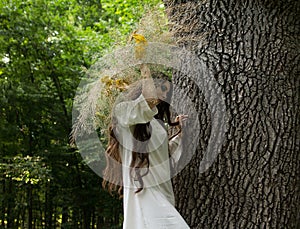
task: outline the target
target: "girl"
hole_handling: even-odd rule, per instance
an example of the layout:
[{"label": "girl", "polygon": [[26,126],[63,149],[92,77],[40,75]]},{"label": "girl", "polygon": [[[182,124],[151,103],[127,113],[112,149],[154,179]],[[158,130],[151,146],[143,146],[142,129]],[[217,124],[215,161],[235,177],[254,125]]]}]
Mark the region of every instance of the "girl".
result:
[{"label": "girl", "polygon": [[163,73],[155,73],[155,77],[160,78],[154,81],[149,74],[141,74],[149,77],[133,85],[125,97],[125,101],[118,102],[115,106],[112,113],[112,120],[109,128],[110,134],[108,147],[106,151],[107,165],[104,174],[103,187],[107,188],[109,192],[118,191],[123,198],[124,218],[123,229],[142,229],[146,228],[153,229],[165,228],[180,229],[190,228],[175,208],[174,195],[171,180],[171,168],[170,161],[178,161],[178,152],[180,152],[181,136],[180,130],[170,141],[164,123],[165,119],[170,126],[176,126],[180,128],[183,120],[188,117],[184,115],[177,116],[174,123],[171,122],[170,115],[170,106],[169,104],[172,92],[172,86],[170,82],[162,79]]}]

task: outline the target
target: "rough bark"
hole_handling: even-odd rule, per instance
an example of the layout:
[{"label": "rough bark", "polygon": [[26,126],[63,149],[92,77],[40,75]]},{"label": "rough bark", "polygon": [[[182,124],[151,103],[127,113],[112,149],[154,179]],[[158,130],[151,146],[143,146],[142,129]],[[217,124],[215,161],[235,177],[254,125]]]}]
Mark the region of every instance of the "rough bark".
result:
[{"label": "rough bark", "polygon": [[299,122],[299,57],[300,1],[214,0],[190,1],[174,1],[164,0],[170,23],[170,28],[178,45],[193,51],[204,61],[224,93],[228,119],[228,128],[221,152],[211,167],[204,173],[199,173],[199,165],[208,141],[211,126],[210,113],[203,94],[192,81],[178,73],[174,73],[174,82],[187,91],[199,113],[199,119],[201,124],[200,139],[197,152],[189,164],[174,180],[177,203],[177,207],[192,228],[299,228],[299,186],[300,168],[299,143],[300,139]]}]

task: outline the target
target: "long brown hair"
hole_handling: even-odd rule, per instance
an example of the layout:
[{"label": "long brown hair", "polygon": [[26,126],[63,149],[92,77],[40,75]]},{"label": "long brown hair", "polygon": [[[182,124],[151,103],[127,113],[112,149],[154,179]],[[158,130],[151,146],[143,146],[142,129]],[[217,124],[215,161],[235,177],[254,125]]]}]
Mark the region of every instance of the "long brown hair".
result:
[{"label": "long brown hair", "polygon": [[[122,197],[122,190],[123,186],[122,175],[122,163],[121,156],[119,150],[119,143],[115,135],[115,130],[117,123],[116,118],[112,117],[111,123],[109,127],[109,134],[108,145],[107,149],[105,153],[106,159],[106,167],[103,173],[103,179],[102,186],[106,189],[112,194],[116,192]],[[151,136],[151,127],[150,122],[147,123],[143,123],[137,124],[133,127],[132,132],[134,138],[139,141],[134,141],[134,144],[132,154],[132,160],[130,166],[130,174],[134,180],[139,182],[140,187],[134,192],[137,193],[143,190],[144,185],[142,177],[148,174],[149,170],[150,161],[149,160],[149,153],[146,151],[147,147],[147,141]],[[166,121],[169,126],[174,126],[179,125],[179,122],[172,122],[171,119],[170,105],[170,101],[172,94],[172,84],[168,93],[166,101],[161,101],[157,106],[158,113],[155,116],[155,118],[161,120],[160,122],[163,126]],[[138,97],[142,92],[141,88],[140,88],[132,93],[131,98],[134,99]],[[156,86],[159,86],[166,79],[162,80],[155,81]],[[172,138],[180,132],[177,133],[170,138]]]}]

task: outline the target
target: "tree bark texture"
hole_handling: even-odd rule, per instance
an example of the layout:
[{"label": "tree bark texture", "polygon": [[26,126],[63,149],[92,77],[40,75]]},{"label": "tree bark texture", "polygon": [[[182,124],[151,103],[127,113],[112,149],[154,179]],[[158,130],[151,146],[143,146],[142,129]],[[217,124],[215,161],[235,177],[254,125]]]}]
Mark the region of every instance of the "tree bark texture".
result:
[{"label": "tree bark texture", "polygon": [[199,165],[208,141],[211,127],[210,112],[202,92],[193,81],[178,72],[174,73],[173,81],[187,92],[198,112],[201,126],[199,143],[196,152],[191,161],[174,180],[177,207],[191,228],[299,228],[300,172],[299,142],[300,138],[299,123],[299,72],[300,44],[299,40],[300,20],[300,1],[216,0],[186,1],[178,1],[164,0],[171,30],[177,44],[196,53],[199,58],[203,60],[220,87],[225,99],[228,127],[221,151],[213,164],[203,173],[199,173]]}]

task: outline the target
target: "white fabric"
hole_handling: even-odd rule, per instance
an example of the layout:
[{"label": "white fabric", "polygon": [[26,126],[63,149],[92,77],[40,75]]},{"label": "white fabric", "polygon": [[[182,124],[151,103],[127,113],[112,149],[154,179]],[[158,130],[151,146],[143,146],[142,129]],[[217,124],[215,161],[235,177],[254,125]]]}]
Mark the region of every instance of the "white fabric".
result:
[{"label": "white fabric", "polygon": [[169,148],[171,156],[171,157],[173,160],[175,164],[177,164],[181,156],[182,150],[182,142],[181,135],[178,135],[172,139],[171,140],[169,143]]},{"label": "white fabric", "polygon": [[[168,148],[168,137],[166,131],[154,117],[157,112],[156,106],[151,110],[142,94],[137,100],[122,102],[115,106],[114,114],[118,121],[117,134],[120,145],[120,149],[122,153],[123,171],[123,195],[124,216],[123,229],[185,229],[189,227],[174,206],[175,202],[170,176],[170,170]],[[144,182],[144,187],[142,191],[136,194],[139,183],[135,183],[129,173],[131,168],[129,168],[132,158],[132,148],[134,139],[130,130],[130,126],[140,123],[146,123],[150,121],[152,129],[151,138],[149,139],[148,148],[150,165],[148,174],[142,178]],[[180,143],[180,138],[178,137],[171,142],[170,148],[178,151],[175,154],[174,160],[178,159],[180,154],[177,147]]]}]

